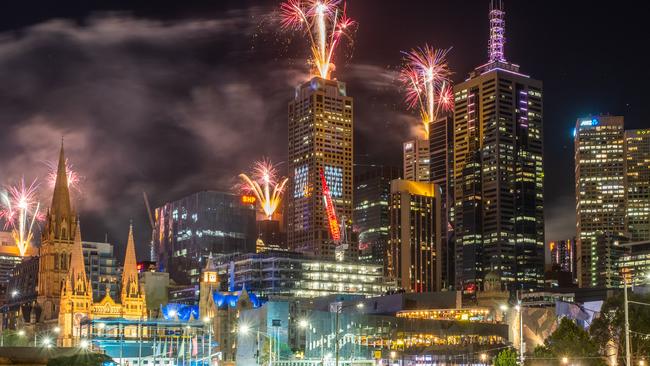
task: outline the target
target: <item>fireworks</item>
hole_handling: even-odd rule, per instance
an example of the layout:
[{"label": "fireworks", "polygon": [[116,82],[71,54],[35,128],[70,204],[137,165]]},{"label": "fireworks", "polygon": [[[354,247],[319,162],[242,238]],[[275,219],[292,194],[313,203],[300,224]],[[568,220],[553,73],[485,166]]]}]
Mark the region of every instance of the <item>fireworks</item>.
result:
[{"label": "fireworks", "polygon": [[5,191],[0,193],[2,208],[0,211],[0,218],[4,219],[5,223],[5,229],[12,228],[12,235],[21,256],[24,256],[33,238],[33,229],[36,221],[40,219],[39,211],[40,205],[36,198],[36,191],[38,186],[35,179],[28,187],[25,183],[23,178],[18,186],[9,186]]},{"label": "fireworks", "polygon": [[409,52],[405,52],[405,63],[400,74],[400,79],[406,91],[405,100],[409,109],[419,109],[426,137],[428,137],[429,129],[429,123],[436,120],[441,111],[450,110],[453,106],[453,94],[449,77],[451,73],[446,62],[446,56],[449,50],[434,49],[427,45],[422,48],[414,49]]},{"label": "fireworks", "polygon": [[[81,177],[73,168],[73,164],[69,163],[68,159],[65,159],[65,164],[67,176],[68,187],[71,189],[80,192],[80,185]],[[57,166],[56,162],[49,162],[45,164],[47,164],[49,171],[47,178],[48,185],[53,188],[55,186],[57,175]]]},{"label": "fireworks", "polygon": [[243,173],[238,176],[244,181],[243,190],[254,194],[259,202],[262,210],[268,219],[271,219],[273,214],[279,206],[284,189],[287,182],[287,178],[277,179],[277,171],[274,165],[268,160],[263,160],[255,163],[252,176],[253,180]]},{"label": "fireworks", "polygon": [[312,53],[311,62],[313,67],[312,74],[328,80],[334,67],[332,62],[334,51],[344,37],[351,41],[351,33],[356,22],[346,16],[345,2],[341,8],[341,0],[288,0],[281,4],[280,12],[281,16],[281,27],[286,30],[301,31],[305,32],[308,36]]}]

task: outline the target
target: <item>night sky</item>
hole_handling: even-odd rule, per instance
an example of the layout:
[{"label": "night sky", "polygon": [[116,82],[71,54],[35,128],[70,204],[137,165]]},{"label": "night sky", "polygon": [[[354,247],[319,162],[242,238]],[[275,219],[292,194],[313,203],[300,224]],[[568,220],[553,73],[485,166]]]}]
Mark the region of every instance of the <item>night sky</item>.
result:
[{"label": "night sky", "polygon": [[[231,190],[237,174],[265,155],[277,163],[286,160],[286,107],[296,85],[307,78],[307,47],[301,36],[290,39],[278,32],[271,16],[280,1],[159,1],[39,1],[3,2],[0,11],[0,180],[4,184],[44,177],[64,135],[67,157],[82,177],[81,192],[72,193],[81,218],[83,240],[103,240],[105,235],[123,251],[130,219],[134,222],[139,258],[145,259],[150,232],[141,193],[146,190],[154,206],[201,189]],[[506,59],[521,66],[521,71],[544,82],[545,191],[546,241],[575,235],[572,127],[578,117],[596,113],[624,114],[627,128],[650,127],[650,97],[646,54],[647,34],[645,14],[635,2],[622,2],[604,7],[593,1],[506,0]],[[488,0],[402,1],[348,0],[348,15],[359,22],[354,46],[336,57],[335,77],[347,83],[349,94],[355,98],[355,163],[401,164],[401,142],[408,138],[418,118],[405,109],[395,76],[401,57],[400,52],[428,43],[437,48],[453,47],[448,58],[454,81],[462,81],[473,68],[487,61]],[[43,181],[40,192],[47,207],[51,190]]]}]

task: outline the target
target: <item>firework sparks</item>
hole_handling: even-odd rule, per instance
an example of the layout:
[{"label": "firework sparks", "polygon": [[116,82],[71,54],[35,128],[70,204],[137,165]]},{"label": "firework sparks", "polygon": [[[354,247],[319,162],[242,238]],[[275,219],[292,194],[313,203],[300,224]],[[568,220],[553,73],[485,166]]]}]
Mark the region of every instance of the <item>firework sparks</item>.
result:
[{"label": "firework sparks", "polygon": [[2,208],[0,211],[0,218],[4,219],[5,225],[5,229],[11,228],[14,241],[19,250],[21,256],[24,256],[33,238],[33,230],[35,222],[41,219],[39,211],[40,205],[36,197],[36,193],[38,185],[35,179],[28,187],[25,183],[23,178],[18,186],[9,186],[5,191],[0,193]]},{"label": "firework sparks", "polygon": [[281,197],[288,179],[286,178],[278,179],[277,175],[277,171],[274,165],[268,160],[263,160],[255,163],[252,176],[252,180],[248,175],[242,173],[238,176],[243,180],[242,190],[255,195],[260,205],[260,207],[268,219],[271,219],[273,214],[277,209],[281,201]]},{"label": "firework sparks", "polygon": [[[65,164],[67,176],[68,187],[72,190],[79,192],[81,191],[80,184],[81,180],[81,176],[73,169],[73,164],[69,163],[68,159],[65,159]],[[47,164],[49,171],[47,178],[48,185],[52,188],[54,188],[56,182],[57,174],[57,162],[49,162],[45,164]]]},{"label": "firework sparks", "polygon": [[356,22],[347,17],[345,3],[341,6],[341,0],[288,0],[280,6],[280,24],[284,30],[301,31],[306,33],[310,42],[311,54],[312,74],[328,80],[334,67],[333,61],[333,53],[343,38],[352,40],[351,33]]},{"label": "firework sparks", "polygon": [[453,106],[453,96],[450,79],[451,73],[447,65],[446,56],[449,50],[434,49],[428,45],[414,50],[405,53],[405,63],[400,74],[400,79],[406,91],[405,100],[409,109],[419,109],[426,137],[428,137],[429,129],[429,123],[436,120],[441,111],[451,110]]}]

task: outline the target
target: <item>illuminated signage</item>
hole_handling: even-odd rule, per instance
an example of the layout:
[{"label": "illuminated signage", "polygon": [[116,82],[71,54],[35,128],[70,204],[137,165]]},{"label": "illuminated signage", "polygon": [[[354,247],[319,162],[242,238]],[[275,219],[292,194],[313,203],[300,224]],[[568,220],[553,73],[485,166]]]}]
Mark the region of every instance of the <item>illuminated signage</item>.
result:
[{"label": "illuminated signage", "polygon": [[241,202],[244,204],[255,204],[256,202],[256,197],[252,195],[242,195],[241,198]]},{"label": "illuminated signage", "polygon": [[583,120],[579,123],[581,127],[586,126],[596,126],[600,123],[599,122],[597,118],[591,118],[593,119]]}]

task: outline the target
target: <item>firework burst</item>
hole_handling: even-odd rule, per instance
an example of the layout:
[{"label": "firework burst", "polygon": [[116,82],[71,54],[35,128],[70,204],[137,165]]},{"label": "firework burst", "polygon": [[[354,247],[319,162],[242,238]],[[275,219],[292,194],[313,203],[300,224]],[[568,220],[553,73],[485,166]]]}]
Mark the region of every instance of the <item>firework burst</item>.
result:
[{"label": "firework burst", "polygon": [[451,73],[447,64],[446,57],[449,50],[434,49],[426,44],[424,47],[414,49],[409,52],[405,52],[404,65],[400,73],[400,79],[405,90],[405,100],[409,109],[417,109],[420,113],[426,137],[428,138],[429,128],[429,123],[436,120],[441,111],[451,110],[453,106],[453,96],[450,79]]},{"label": "firework burst", "polygon": [[2,207],[0,211],[0,216],[4,221],[5,229],[12,228],[12,236],[19,250],[21,256],[24,256],[33,238],[33,230],[35,222],[42,219],[39,211],[40,205],[36,197],[36,193],[38,185],[35,179],[30,185],[26,185],[23,178],[18,186],[8,186],[0,195]]},{"label": "firework burst", "polygon": [[332,63],[334,51],[344,38],[352,41],[351,34],[356,22],[346,16],[346,5],[339,0],[288,0],[280,6],[280,22],[282,29],[294,31],[302,31],[307,34],[310,43],[311,53],[312,75],[318,76],[328,80],[335,65]]},{"label": "firework burst", "polygon": [[247,175],[242,173],[238,176],[242,179],[242,190],[248,193],[254,194],[260,204],[260,207],[268,219],[271,219],[273,214],[277,209],[281,201],[282,194],[288,179],[286,178],[278,179],[277,170],[270,160],[265,159],[255,163],[252,174],[252,179]]},{"label": "firework burst", "polygon": [[[74,166],[65,158],[65,165],[68,185],[69,189],[73,190],[77,192],[81,192],[80,184],[82,179],[82,177],[74,170]],[[47,180],[48,184],[52,189],[55,186],[57,177],[57,162],[48,162],[45,164],[49,167],[49,172],[47,175]]]}]

